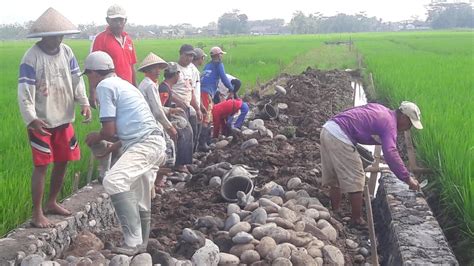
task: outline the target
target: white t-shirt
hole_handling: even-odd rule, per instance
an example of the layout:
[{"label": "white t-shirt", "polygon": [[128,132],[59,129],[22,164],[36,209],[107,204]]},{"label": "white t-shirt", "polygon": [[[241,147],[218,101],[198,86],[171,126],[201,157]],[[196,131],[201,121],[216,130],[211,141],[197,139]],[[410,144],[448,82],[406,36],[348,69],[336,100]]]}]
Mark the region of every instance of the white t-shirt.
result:
[{"label": "white t-shirt", "polygon": [[[223,83],[221,79],[219,79],[218,87],[218,91],[222,94],[227,98],[229,90]],[[233,79],[235,79],[237,78],[229,74],[226,74],[227,77],[230,83]]]},{"label": "white t-shirt", "polygon": [[192,83],[193,77],[193,71],[192,67],[192,63],[185,67],[184,67],[177,63],[178,67],[179,72],[180,70],[179,77],[179,78],[176,84],[172,86],[173,94],[186,104],[187,106],[191,106],[190,105],[194,91],[193,82]]},{"label": "white t-shirt", "polygon": [[191,64],[193,72],[192,85],[194,88],[194,93],[196,100],[198,106],[200,106],[201,98],[201,92],[200,73],[198,68],[193,64]]},{"label": "white t-shirt", "polygon": [[329,131],[329,133],[339,140],[347,144],[352,145],[354,145],[353,144],[341,128],[337,123],[331,120],[328,120],[322,127]]}]

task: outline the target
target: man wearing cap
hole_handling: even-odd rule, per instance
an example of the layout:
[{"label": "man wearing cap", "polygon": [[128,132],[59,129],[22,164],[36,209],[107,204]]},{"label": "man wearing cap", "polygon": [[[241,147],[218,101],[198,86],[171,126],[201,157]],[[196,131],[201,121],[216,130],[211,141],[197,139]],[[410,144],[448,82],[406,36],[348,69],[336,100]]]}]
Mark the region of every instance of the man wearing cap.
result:
[{"label": "man wearing cap", "polygon": [[32,26],[28,35],[29,38],[39,37],[42,39],[26,52],[20,64],[18,87],[18,101],[22,117],[28,129],[28,133],[33,155],[34,170],[32,176],[32,197],[33,203],[32,224],[37,227],[48,227],[52,225],[44,215],[42,207],[42,201],[44,189],[44,181],[49,164],[54,163],[51,175],[51,185],[49,197],[46,203],[45,211],[52,214],[71,215],[70,211],[62,207],[57,201],[57,197],[62,187],[68,161],[80,160],[80,152],[72,124],[75,119],[75,102],[81,105],[81,114],[85,116],[85,122],[90,121],[91,113],[83,79],[80,76],[80,71],[78,63],[70,47],[62,43],[63,35],[79,33],[76,27],[68,20],[53,8],[49,8],[46,12],[41,15]]},{"label": "man wearing cap", "polygon": [[[219,47],[212,47],[210,51],[211,61],[204,67],[201,79],[201,100],[209,115],[213,112],[212,111],[212,101],[216,93],[219,80],[222,80],[223,84],[228,88],[230,92],[233,92],[233,87],[226,75],[222,59],[223,54],[227,54]],[[211,121],[210,116],[208,116],[205,122],[208,123]]]},{"label": "man wearing cap", "polygon": [[[194,51],[195,53],[193,61],[191,65],[193,72],[194,91],[196,100],[201,109],[203,116],[207,116],[207,111],[204,106],[201,102],[201,91],[200,76],[200,72],[198,68],[202,66],[204,62],[205,57],[207,56],[201,48],[195,48]],[[210,132],[209,128],[202,124],[202,121],[199,121],[197,128],[197,133],[194,140],[195,149],[204,152],[208,152],[210,149],[207,143],[208,139],[209,141]]]},{"label": "man wearing cap", "polygon": [[116,248],[112,251],[131,256],[143,250],[147,243],[150,230],[151,208],[151,193],[156,174],[160,165],[164,162],[166,145],[163,134],[142,94],[132,85],[115,74],[113,60],[107,53],[100,51],[90,53],[85,61],[85,72],[89,81],[91,94],[96,93],[100,109],[99,115],[102,126],[100,132],[92,132],[86,137],[86,142],[90,147],[103,140],[114,142],[119,141],[122,147],[123,153],[117,161],[106,174],[103,183],[104,189],[111,197],[112,203],[121,224],[124,237],[124,246]]},{"label": "man wearing cap", "polygon": [[330,197],[333,210],[338,213],[340,207],[341,193],[349,193],[352,211],[352,224],[357,225],[366,225],[361,216],[362,210],[362,193],[365,182],[365,174],[360,157],[355,147],[356,144],[381,145],[385,159],[389,167],[398,178],[409,185],[410,189],[419,190],[418,181],[412,177],[403,162],[397,149],[397,132],[407,131],[413,126],[418,129],[422,129],[420,118],[420,109],[413,103],[404,101],[397,110],[391,110],[382,105],[374,103],[352,108],[336,115],[324,124],[320,135],[321,149],[322,176],[323,184],[330,186]]},{"label": "man wearing cap", "polygon": [[92,51],[103,51],[109,54],[112,58],[114,62],[116,74],[123,79],[129,82],[135,86],[137,85],[135,75],[134,64],[137,62],[135,50],[133,42],[131,38],[124,30],[125,25],[127,21],[127,17],[125,9],[118,5],[111,5],[107,11],[107,15],[106,19],[108,26],[105,31],[98,34],[95,38],[92,45]]}]

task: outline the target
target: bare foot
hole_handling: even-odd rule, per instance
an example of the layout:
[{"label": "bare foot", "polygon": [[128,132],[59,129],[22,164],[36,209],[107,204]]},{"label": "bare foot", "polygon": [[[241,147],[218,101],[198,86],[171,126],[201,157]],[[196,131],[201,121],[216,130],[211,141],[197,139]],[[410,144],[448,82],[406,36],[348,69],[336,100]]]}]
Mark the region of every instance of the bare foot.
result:
[{"label": "bare foot", "polygon": [[71,215],[71,212],[63,207],[59,204],[55,202],[53,203],[47,204],[45,209],[45,213],[50,214],[55,214],[60,215],[67,216]]},{"label": "bare foot", "polygon": [[53,225],[41,212],[38,214],[33,214],[31,225],[38,228],[45,228],[52,227]]},{"label": "bare foot", "polygon": [[175,169],[175,171],[181,172],[183,173],[190,174],[190,173],[186,166],[184,165],[179,165],[181,166],[177,166]]}]

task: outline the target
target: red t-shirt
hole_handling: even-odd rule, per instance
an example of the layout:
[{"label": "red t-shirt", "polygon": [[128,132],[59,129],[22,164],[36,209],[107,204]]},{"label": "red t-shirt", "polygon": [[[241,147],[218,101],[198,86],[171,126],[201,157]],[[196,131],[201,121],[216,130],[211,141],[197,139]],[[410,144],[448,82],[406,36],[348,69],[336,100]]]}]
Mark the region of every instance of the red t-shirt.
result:
[{"label": "red t-shirt", "polygon": [[116,74],[123,79],[128,81],[133,84],[133,80],[132,67],[137,61],[134,47],[132,40],[126,32],[121,33],[124,39],[124,43],[123,47],[110,30],[108,26],[107,29],[97,35],[93,43],[92,51],[103,51],[109,54],[113,60]]}]

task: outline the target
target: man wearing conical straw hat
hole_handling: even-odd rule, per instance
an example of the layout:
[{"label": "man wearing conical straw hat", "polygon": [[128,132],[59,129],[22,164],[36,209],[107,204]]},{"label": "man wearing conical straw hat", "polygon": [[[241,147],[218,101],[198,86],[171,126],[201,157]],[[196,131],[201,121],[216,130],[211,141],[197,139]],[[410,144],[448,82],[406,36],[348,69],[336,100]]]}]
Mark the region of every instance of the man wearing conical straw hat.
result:
[{"label": "man wearing conical straw hat", "polygon": [[32,176],[32,198],[33,202],[32,225],[39,227],[51,227],[51,222],[45,217],[41,203],[43,197],[45,177],[49,163],[54,164],[51,176],[51,185],[50,194],[45,207],[45,211],[52,214],[71,215],[70,211],[61,206],[57,201],[58,194],[62,187],[68,161],[80,160],[80,152],[72,124],[75,118],[75,102],[81,106],[81,113],[85,118],[84,122],[89,122],[91,118],[91,113],[78,63],[70,47],[62,43],[64,35],[80,33],[76,27],[67,19],[53,8],[49,8],[33,24],[27,37],[42,39],[25,53],[20,65],[18,85],[18,102],[22,116],[27,128],[33,155],[34,170]]}]

